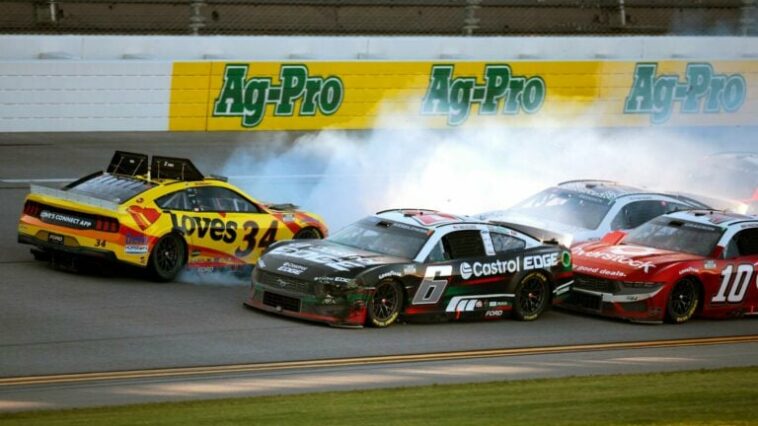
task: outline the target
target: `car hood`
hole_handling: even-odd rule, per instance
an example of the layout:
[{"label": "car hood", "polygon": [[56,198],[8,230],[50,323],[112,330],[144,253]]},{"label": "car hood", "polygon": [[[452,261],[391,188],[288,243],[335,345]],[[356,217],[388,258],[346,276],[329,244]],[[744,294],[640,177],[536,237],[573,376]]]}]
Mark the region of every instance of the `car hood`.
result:
[{"label": "car hood", "polygon": [[705,260],[702,256],[635,245],[611,245],[601,242],[592,242],[578,245],[572,248],[572,252],[575,272],[619,278],[640,279],[648,278],[670,264],[700,260]]},{"label": "car hood", "polygon": [[384,255],[330,242],[326,240],[315,240],[303,241],[293,240],[278,244],[265,253],[258,262],[258,267],[269,272],[309,280],[315,280],[321,278],[352,278],[369,269],[378,266],[396,263],[408,263],[408,259]]}]

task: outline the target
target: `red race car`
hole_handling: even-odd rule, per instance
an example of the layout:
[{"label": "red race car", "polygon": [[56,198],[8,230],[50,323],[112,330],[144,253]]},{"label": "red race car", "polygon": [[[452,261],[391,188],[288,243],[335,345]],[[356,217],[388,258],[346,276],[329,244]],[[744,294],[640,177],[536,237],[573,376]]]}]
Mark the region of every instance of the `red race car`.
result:
[{"label": "red race car", "polygon": [[696,315],[709,318],[728,318],[758,314],[758,217],[704,210],[693,210],[667,214],[654,219],[629,232],[611,232],[600,241],[580,245],[573,248],[575,279],[570,291],[556,299],[556,304],[570,309],[640,322],[662,322],[683,323]]}]

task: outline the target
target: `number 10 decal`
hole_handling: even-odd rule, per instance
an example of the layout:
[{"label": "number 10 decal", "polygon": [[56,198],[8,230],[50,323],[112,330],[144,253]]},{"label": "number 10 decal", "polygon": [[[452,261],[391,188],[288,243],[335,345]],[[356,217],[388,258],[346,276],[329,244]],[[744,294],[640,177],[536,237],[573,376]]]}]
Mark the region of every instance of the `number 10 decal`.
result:
[{"label": "number 10 decal", "polygon": [[[412,304],[434,304],[439,302],[448,284],[448,277],[452,276],[453,268],[450,264],[443,266],[431,266],[426,269],[424,278],[416,292],[413,299]],[[437,278],[445,278],[443,279],[435,279]]]},{"label": "number 10 decal", "polygon": [[[742,264],[737,267],[736,273],[734,273],[734,265],[729,265],[721,271],[722,280],[719,291],[711,300],[712,303],[741,303],[749,287],[754,270],[753,264]],[[730,288],[729,295],[726,294]]]}]

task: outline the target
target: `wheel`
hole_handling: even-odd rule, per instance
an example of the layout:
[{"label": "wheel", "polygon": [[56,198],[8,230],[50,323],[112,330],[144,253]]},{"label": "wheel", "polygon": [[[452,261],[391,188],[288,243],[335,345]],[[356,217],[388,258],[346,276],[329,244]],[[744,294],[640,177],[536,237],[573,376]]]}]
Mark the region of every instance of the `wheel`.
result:
[{"label": "wheel", "polygon": [[694,314],[698,306],[700,289],[698,285],[693,279],[683,279],[675,284],[669,296],[666,308],[666,321],[677,324],[687,322]]},{"label": "wheel", "polygon": [[550,283],[548,278],[541,272],[532,272],[522,278],[516,286],[513,312],[515,317],[520,320],[529,321],[537,319],[547,308],[550,297]]},{"label": "wheel", "polygon": [[153,279],[162,282],[167,282],[173,280],[182,268],[185,257],[185,245],[181,238],[175,234],[167,234],[158,241],[152,251],[148,263],[148,268]]},{"label": "wheel", "polygon": [[385,280],[378,283],[374,292],[369,299],[367,310],[368,308],[367,320],[368,324],[374,327],[387,327],[394,323],[398,318],[401,308],[403,300],[403,292],[400,286],[397,282],[390,280]]},{"label": "wheel", "polygon": [[293,237],[293,239],[321,239],[322,237],[320,233],[317,229],[313,228],[305,228],[298,231]]}]

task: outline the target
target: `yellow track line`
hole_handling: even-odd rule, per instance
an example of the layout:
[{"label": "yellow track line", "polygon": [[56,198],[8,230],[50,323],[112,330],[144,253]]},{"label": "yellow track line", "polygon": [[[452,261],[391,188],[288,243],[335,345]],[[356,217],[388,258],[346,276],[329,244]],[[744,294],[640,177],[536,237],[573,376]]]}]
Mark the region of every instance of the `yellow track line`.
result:
[{"label": "yellow track line", "polygon": [[361,357],[302,361],[293,361],[215,366],[157,369],[67,374],[0,378],[0,387],[31,385],[58,384],[93,381],[138,379],[162,377],[173,377],[220,374],[262,372],[292,369],[323,368],[414,362],[445,361],[481,358],[519,356],[597,351],[712,345],[751,343],[758,343],[758,335],[659,340],[653,341],[624,342],[498,349],[446,352],[419,354]]}]

